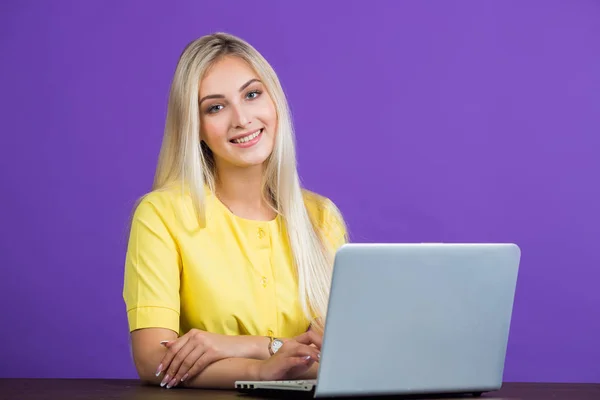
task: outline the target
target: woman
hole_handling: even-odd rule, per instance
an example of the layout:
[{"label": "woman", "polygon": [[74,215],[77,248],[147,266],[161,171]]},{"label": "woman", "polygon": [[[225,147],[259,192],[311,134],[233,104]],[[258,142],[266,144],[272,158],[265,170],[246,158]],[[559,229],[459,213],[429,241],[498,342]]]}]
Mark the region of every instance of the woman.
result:
[{"label": "woman", "polygon": [[171,87],[164,137],[152,191],[141,199],[134,211],[125,267],[124,293],[135,365],[141,380],[169,388],[181,385],[192,387],[233,388],[235,380],[315,379],[329,290],[333,255],[346,240],[346,229],[339,211],[329,199],[301,188],[297,172],[293,132],[287,102],[277,76],[266,60],[248,43],[231,35],[219,33],[197,39],[186,47],[180,58]]}]

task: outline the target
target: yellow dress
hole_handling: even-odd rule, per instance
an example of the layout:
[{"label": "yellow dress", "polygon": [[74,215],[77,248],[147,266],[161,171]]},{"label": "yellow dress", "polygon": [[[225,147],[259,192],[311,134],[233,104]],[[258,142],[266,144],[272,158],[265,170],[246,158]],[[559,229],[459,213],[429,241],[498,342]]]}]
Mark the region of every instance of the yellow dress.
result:
[{"label": "yellow dress", "polygon": [[[306,331],[310,323],[305,317],[298,298],[298,285],[284,225],[280,216],[271,221],[248,220],[234,215],[210,190],[206,189],[207,225],[200,230],[193,214],[191,197],[178,190],[153,191],[143,199],[134,212],[126,257],[123,294],[130,331],[150,327],[168,328],[181,335],[194,328],[220,334],[292,337]],[[345,242],[346,232],[338,209],[328,198],[304,190],[304,198],[309,214],[335,251]]]}]

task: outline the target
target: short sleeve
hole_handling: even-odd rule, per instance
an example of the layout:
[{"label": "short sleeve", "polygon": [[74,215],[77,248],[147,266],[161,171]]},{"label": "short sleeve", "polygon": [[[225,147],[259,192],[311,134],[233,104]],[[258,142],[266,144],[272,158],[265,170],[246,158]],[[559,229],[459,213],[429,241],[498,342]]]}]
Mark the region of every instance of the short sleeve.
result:
[{"label": "short sleeve", "polygon": [[128,322],[130,331],[143,328],[156,327],[171,329],[179,334],[180,300],[179,296],[180,280],[180,258],[176,243],[171,234],[158,207],[146,198],[136,208],[132,221],[125,263],[123,295],[126,306]]},{"label": "short sleeve", "polygon": [[337,206],[332,201],[328,199],[325,206],[323,218],[323,232],[328,243],[334,253],[344,244],[347,243],[348,239],[347,228],[345,222],[341,213]]}]

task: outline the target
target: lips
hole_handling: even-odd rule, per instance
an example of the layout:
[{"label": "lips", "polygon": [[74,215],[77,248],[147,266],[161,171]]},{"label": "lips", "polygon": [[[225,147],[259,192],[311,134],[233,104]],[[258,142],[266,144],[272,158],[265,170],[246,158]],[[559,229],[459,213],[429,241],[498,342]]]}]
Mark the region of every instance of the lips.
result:
[{"label": "lips", "polygon": [[231,139],[230,140],[231,143],[237,144],[241,144],[252,141],[262,133],[264,128],[262,128],[252,132],[240,135],[237,136]]}]

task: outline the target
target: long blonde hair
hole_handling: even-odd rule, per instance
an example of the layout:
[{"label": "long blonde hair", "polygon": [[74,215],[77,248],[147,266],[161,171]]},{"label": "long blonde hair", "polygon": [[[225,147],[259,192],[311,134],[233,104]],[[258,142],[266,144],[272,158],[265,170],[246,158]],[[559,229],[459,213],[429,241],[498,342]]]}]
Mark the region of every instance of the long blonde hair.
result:
[{"label": "long blonde hair", "polygon": [[334,251],[312,221],[305,205],[297,170],[294,134],[289,107],[281,85],[273,68],[257,50],[244,40],[226,33],[217,33],[199,38],[187,45],[180,57],[170,90],[164,135],[152,190],[160,190],[172,185],[184,183],[191,195],[196,215],[201,226],[206,223],[205,208],[205,185],[215,192],[215,168],[210,149],[200,140],[199,85],[201,80],[211,66],[223,56],[236,56],[246,61],[261,78],[275,105],[278,119],[274,150],[267,160],[263,182],[263,194],[266,200],[282,218],[285,224],[298,277],[300,301],[306,316],[317,330],[322,330],[327,309]]}]

